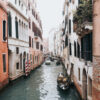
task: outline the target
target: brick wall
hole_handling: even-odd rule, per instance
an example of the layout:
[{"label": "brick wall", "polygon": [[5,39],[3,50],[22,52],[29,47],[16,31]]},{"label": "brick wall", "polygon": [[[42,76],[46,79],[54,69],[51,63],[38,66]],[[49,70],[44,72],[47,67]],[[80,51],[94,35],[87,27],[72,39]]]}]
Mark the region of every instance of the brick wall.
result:
[{"label": "brick wall", "polygon": [[93,83],[92,88],[92,92],[93,100],[100,100],[100,0],[94,0],[93,9],[93,81],[92,85]]},{"label": "brick wall", "polygon": [[100,100],[100,57],[94,57],[93,60],[94,61],[93,68],[93,86],[92,88],[93,92],[92,90],[93,100]]}]

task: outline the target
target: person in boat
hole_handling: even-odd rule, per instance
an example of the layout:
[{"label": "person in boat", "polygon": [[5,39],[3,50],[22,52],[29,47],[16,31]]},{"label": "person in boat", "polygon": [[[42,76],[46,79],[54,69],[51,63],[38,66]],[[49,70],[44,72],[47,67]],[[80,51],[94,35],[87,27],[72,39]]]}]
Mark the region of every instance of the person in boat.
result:
[{"label": "person in boat", "polygon": [[66,83],[68,81],[68,77],[65,77],[63,73],[61,73],[58,75],[57,82],[60,83]]}]

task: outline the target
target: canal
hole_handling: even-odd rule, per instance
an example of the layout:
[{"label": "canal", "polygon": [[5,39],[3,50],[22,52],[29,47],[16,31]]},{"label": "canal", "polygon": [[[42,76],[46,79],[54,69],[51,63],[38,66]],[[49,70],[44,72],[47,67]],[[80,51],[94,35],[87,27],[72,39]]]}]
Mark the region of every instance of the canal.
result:
[{"label": "canal", "polygon": [[52,62],[51,65],[48,66],[44,64],[39,68],[38,68],[31,73],[30,77],[29,77],[26,79],[22,78],[16,81],[11,84],[1,92],[0,93],[0,100],[81,100],[79,95],[76,90],[74,86],[67,90],[68,91],[63,91],[58,88],[57,85],[57,81],[56,83],[58,73],[63,71],[61,70],[63,69],[61,65],[60,66],[56,66],[55,62]]}]

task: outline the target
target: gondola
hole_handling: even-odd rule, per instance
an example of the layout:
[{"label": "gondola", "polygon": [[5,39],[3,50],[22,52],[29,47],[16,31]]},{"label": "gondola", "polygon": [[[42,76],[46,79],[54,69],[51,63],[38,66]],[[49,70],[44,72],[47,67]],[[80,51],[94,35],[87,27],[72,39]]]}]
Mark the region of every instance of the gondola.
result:
[{"label": "gondola", "polygon": [[57,66],[61,64],[61,61],[59,60],[57,60],[56,64]]},{"label": "gondola", "polygon": [[63,90],[67,90],[70,86],[71,80],[70,82],[70,77],[69,76],[65,77],[63,73],[59,73],[57,79],[58,87]]}]

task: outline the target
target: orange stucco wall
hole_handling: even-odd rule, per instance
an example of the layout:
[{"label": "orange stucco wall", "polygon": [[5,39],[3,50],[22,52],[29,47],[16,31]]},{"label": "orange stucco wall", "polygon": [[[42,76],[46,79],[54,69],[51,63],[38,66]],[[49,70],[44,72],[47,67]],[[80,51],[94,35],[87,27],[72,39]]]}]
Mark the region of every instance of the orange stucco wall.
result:
[{"label": "orange stucco wall", "polygon": [[[6,38],[7,36],[7,12],[5,10],[4,11],[2,7],[0,7],[0,89],[4,87],[2,86],[5,86],[8,82],[8,53],[7,40],[4,42],[3,39],[3,31],[2,33],[3,29],[2,31],[3,28],[2,23],[4,19],[6,22]],[[2,54],[6,54],[6,72],[3,72],[3,59],[1,58],[3,58],[2,55]]]}]

